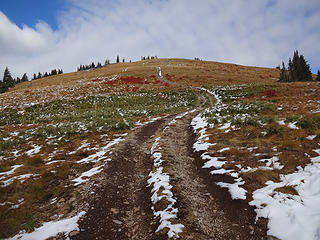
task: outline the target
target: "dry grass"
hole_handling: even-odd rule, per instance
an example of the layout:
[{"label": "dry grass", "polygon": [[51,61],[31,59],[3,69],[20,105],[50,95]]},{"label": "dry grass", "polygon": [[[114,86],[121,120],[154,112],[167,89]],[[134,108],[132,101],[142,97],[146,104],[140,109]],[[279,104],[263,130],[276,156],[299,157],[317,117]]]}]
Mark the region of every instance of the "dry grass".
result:
[{"label": "dry grass", "polygon": [[[179,59],[155,59],[128,63],[123,63],[113,64],[100,68],[92,70],[62,74],[34,80],[30,82],[25,82],[17,85],[7,93],[0,95],[0,110],[5,106],[22,107],[21,103],[25,104],[46,102],[58,99],[72,99],[90,95],[105,94],[114,94],[126,91],[148,90],[155,89],[161,91],[170,88],[181,88],[177,86],[169,86],[161,84],[154,84],[158,66],[162,68],[162,74],[172,81],[182,83],[188,86],[198,86],[210,84],[241,83],[275,82],[278,77],[279,73],[277,69],[249,67],[232,64],[214,62]],[[109,78],[114,76],[123,77],[127,77],[131,76],[144,78],[152,84],[147,84],[131,86],[121,84],[119,85],[110,86],[104,83]]]},{"label": "dry grass", "polygon": [[[107,96],[126,92],[151,90],[155,92],[173,90],[185,91],[190,86],[254,83],[272,84],[271,88],[265,87],[260,91],[237,101],[267,101],[282,109],[281,111],[267,112],[265,116],[276,119],[285,119],[289,116],[295,115],[310,119],[316,115],[311,111],[319,109],[320,93],[320,85],[316,83],[299,83],[275,84],[279,74],[278,69],[239,66],[234,64],[180,59],[156,59],[127,63],[112,64],[95,70],[83,71],[52,76],[18,84],[8,92],[0,95],[0,111],[7,107],[16,108],[22,110],[30,105],[61,100],[65,101],[83,98],[89,96]],[[81,203],[83,197],[70,181],[76,177],[82,172],[91,168],[93,164],[77,164],[76,161],[86,157],[94,152],[93,147],[100,147],[111,139],[118,131],[113,130],[103,131],[92,130],[87,132],[73,132],[69,135],[48,141],[44,138],[34,136],[8,144],[3,141],[0,150],[4,152],[5,161],[0,161],[0,172],[9,171],[14,164],[25,164],[11,176],[32,173],[37,175],[29,178],[22,182],[17,180],[5,188],[0,188],[0,201],[17,203],[19,199],[24,199],[22,205],[15,209],[10,209],[8,205],[0,206],[0,238],[9,236],[22,229],[29,231],[56,213],[70,214],[76,205],[66,202],[74,196]],[[320,134],[320,128],[313,127],[314,121],[306,121],[308,128],[297,130],[292,134],[292,130],[285,127],[280,131],[274,121],[262,127],[247,124],[236,130],[227,133],[218,129],[209,129],[210,141],[218,144],[208,149],[216,156],[225,156],[228,162],[226,167],[233,169],[238,164],[254,168],[264,165],[258,161],[261,157],[254,154],[262,154],[266,158],[272,157],[275,153],[272,148],[277,146],[277,152],[282,152],[278,160],[286,166],[280,171],[267,171],[261,170],[245,173],[241,175],[247,184],[246,188],[250,194],[269,180],[279,181],[279,174],[293,172],[298,165],[304,166],[309,162],[304,153],[314,156],[312,150],[318,146],[316,141],[309,141],[304,138],[309,134]],[[5,124],[0,127],[0,136],[4,138],[17,131],[26,131],[42,127],[46,127],[47,123],[36,123],[32,124]],[[105,83],[109,78],[116,77],[141,77],[147,80],[150,84],[121,84],[109,85]],[[160,65],[163,74],[169,80],[183,84],[184,86],[169,86],[158,82],[155,76]],[[42,147],[40,152],[31,157],[21,153],[30,149],[30,142]],[[44,161],[50,157],[54,160],[65,160],[47,166]],[[49,203],[54,198],[67,200],[64,204]],[[146,116],[133,116],[131,121],[146,120]],[[83,149],[71,154],[67,154],[78,149],[86,141],[88,149]],[[218,149],[230,147],[229,151],[217,153]],[[292,189],[286,188],[278,191],[293,193]],[[18,150],[18,157],[13,155],[13,150]],[[248,147],[258,147],[250,152]],[[264,135],[269,130],[270,134]]]},{"label": "dry grass", "polygon": [[285,194],[298,195],[298,193],[296,189],[292,186],[283,186],[285,187],[276,188],[274,191],[280,192]]},{"label": "dry grass", "polygon": [[[318,155],[312,150],[319,149],[319,139],[309,140],[306,137],[310,135],[318,135],[320,131],[319,114],[320,90],[320,84],[316,82],[310,83],[294,83],[270,85],[270,89],[266,89],[233,101],[238,102],[243,102],[247,101],[256,103],[262,101],[272,103],[277,107],[277,111],[272,111],[261,114],[270,119],[274,119],[262,125],[243,125],[237,130],[226,132],[217,128],[212,128],[207,131],[210,137],[210,142],[218,144],[209,148],[209,152],[214,156],[227,157],[223,160],[228,162],[223,167],[227,169],[237,169],[236,165],[241,164],[242,168],[254,168],[264,167],[265,163],[258,160],[269,159],[275,156],[279,158],[279,163],[284,167],[281,169],[265,170],[261,168],[257,170],[241,173],[239,174],[246,182],[244,187],[248,192],[248,200],[252,199],[251,195],[253,191],[264,186],[266,182],[270,180],[276,182],[280,180],[280,174],[288,174],[296,171],[298,166],[303,167],[310,163],[310,156],[314,157]],[[278,120],[287,120],[286,124],[295,122],[299,129],[291,129],[286,125],[279,125]],[[276,190],[283,193],[297,194],[294,188],[289,186]],[[231,147],[229,151],[219,153],[218,150],[225,147]]]}]

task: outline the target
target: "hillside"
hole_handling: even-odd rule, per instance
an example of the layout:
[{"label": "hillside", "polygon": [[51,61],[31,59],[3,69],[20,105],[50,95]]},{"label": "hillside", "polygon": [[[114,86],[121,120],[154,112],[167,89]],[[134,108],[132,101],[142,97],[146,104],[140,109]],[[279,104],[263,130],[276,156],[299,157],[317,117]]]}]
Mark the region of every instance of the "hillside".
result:
[{"label": "hillside", "polygon": [[224,63],[181,59],[154,59],[128,63],[111,64],[97,69],[57,75],[18,84],[0,97],[0,238],[27,239],[168,239],[317,239],[319,228],[317,224],[320,198],[317,188],[320,180],[319,150],[320,128],[320,86],[318,82],[278,83],[279,69],[250,67]]}]

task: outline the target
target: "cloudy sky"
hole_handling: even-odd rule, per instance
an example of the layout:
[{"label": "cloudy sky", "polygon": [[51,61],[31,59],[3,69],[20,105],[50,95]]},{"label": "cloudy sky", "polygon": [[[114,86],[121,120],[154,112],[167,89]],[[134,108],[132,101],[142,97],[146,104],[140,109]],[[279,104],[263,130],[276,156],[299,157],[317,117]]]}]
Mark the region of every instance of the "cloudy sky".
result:
[{"label": "cloudy sky", "polygon": [[25,1],[17,0],[1,1],[0,10],[0,75],[7,65],[15,77],[20,76],[26,71],[30,77],[34,72],[49,71],[54,68],[61,68],[66,72],[75,71],[78,65],[99,61],[104,62],[107,57],[114,61],[117,54],[128,60],[139,60],[141,55],[157,55],[158,57],[199,58],[209,60],[235,63],[245,65],[275,67],[293,55],[293,50],[298,49],[310,63],[313,73],[320,69],[320,0],[314,0],[223,0],[84,0],[31,0]]}]

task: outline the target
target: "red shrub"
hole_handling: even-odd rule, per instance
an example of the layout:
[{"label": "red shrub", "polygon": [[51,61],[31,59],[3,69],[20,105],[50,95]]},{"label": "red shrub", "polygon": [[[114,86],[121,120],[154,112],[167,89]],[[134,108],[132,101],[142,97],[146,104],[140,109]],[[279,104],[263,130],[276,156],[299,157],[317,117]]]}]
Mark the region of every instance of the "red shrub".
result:
[{"label": "red shrub", "polygon": [[261,93],[263,96],[269,97],[272,97],[276,95],[276,91],[274,90],[267,90]]},{"label": "red shrub", "polygon": [[144,78],[140,77],[128,76],[130,77],[120,77],[120,81],[126,84],[146,84],[148,83]]}]

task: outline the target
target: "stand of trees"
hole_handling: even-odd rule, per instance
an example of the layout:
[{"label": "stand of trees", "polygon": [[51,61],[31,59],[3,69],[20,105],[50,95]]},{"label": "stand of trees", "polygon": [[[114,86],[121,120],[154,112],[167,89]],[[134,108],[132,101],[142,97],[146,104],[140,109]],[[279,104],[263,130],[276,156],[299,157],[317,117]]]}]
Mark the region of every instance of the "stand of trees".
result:
[{"label": "stand of trees", "polygon": [[[96,66],[94,62],[92,62],[92,63],[88,65],[84,65],[80,64],[80,65],[77,69],[77,71],[87,70],[92,69],[94,69],[102,67],[102,65],[99,61]],[[110,64],[110,61],[108,60],[106,60],[105,65]]]},{"label": "stand of trees", "polygon": [[9,88],[16,86],[14,85],[22,82],[30,81],[29,80],[26,73],[23,74],[22,78],[17,77],[16,79],[12,78],[11,74],[7,66],[6,69],[5,69],[2,81],[0,79],[0,93],[3,93],[9,90]]},{"label": "stand of trees", "polygon": [[55,75],[59,74],[63,74],[63,70],[61,69],[52,69],[54,70],[50,70],[52,71],[48,73],[49,72],[41,73],[39,72],[38,74],[34,73],[33,76],[33,80],[36,79],[37,79],[41,78]]},{"label": "stand of trees", "polygon": [[150,56],[152,57],[148,56],[147,57],[145,56],[141,56],[141,60],[143,61],[144,60],[157,59],[157,56]]},{"label": "stand of trees", "polygon": [[[83,64],[79,64],[81,65],[78,67],[77,66],[77,71],[87,70],[99,68],[103,66],[107,66],[107,65],[111,64],[111,63],[110,59],[106,59],[104,65],[103,65],[99,62],[98,61],[96,65],[93,61],[92,63],[87,65]],[[118,54],[116,58],[116,63],[120,63],[120,58]],[[125,58],[122,58],[122,62],[124,63],[125,62]],[[131,60],[130,61],[131,63]]]},{"label": "stand of trees", "polygon": [[294,53],[293,59],[289,58],[288,66],[288,70],[286,67],[283,61],[282,63],[282,67],[280,70],[280,74],[279,81],[282,82],[286,82],[307,81],[313,81],[312,73],[309,65],[305,59],[303,55],[299,55],[297,49]]}]

